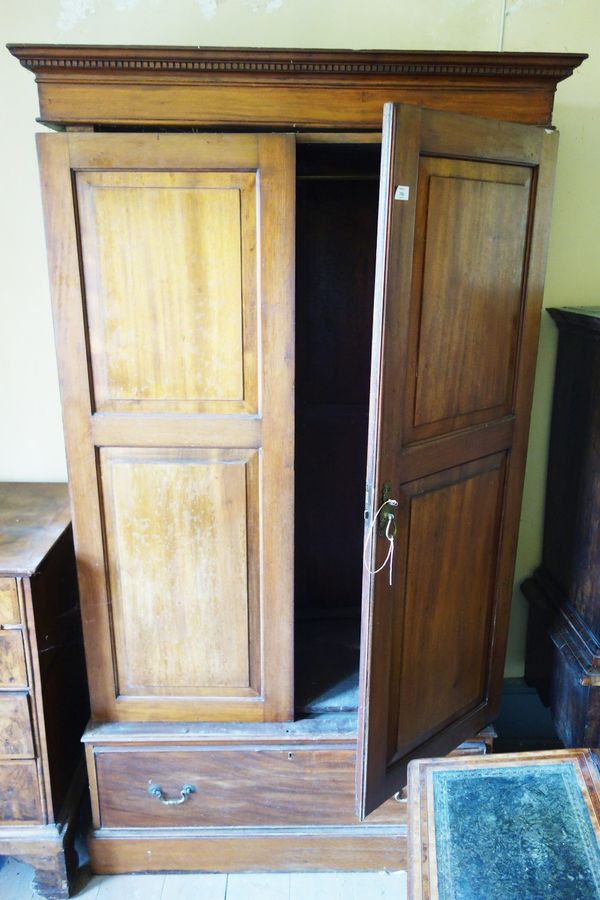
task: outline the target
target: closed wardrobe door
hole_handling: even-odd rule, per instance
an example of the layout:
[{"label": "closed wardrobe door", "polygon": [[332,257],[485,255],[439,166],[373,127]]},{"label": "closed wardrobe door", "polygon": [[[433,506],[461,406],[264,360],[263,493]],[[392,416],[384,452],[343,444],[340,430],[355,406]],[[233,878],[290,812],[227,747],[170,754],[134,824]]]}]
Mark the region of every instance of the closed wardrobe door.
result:
[{"label": "closed wardrobe door", "polygon": [[157,134],[119,135],[39,135],[39,143],[62,400],[93,717],[97,720],[282,720],[292,715],[293,327],[294,143],[288,136]]}]

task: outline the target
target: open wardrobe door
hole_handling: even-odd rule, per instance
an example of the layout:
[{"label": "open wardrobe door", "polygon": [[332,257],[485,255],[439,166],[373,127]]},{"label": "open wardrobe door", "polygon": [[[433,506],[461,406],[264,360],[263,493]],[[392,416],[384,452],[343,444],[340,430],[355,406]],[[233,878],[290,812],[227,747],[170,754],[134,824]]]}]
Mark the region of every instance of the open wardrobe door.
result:
[{"label": "open wardrobe door", "polygon": [[502,682],[548,236],[557,135],[553,130],[394,104],[385,107],[376,276],[368,457],[357,776],[357,811],[361,819],[406,784],[406,767],[412,758],[447,754],[497,716]]}]

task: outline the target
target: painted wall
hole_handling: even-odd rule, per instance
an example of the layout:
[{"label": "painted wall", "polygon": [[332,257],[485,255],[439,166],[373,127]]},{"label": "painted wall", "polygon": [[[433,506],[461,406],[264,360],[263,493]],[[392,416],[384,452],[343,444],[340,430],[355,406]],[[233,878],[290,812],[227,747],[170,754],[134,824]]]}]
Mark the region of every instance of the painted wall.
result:
[{"label": "painted wall", "polygon": [[[272,46],[589,52],[592,58],[558,89],[554,122],[562,132],[545,302],[547,306],[600,304],[600,272],[598,241],[600,225],[600,167],[597,163],[600,144],[600,0],[432,0],[417,5],[411,0],[191,0],[2,0],[0,7],[0,43],[13,42]],[[44,242],[33,136],[37,109],[34,80],[6,51],[0,53],[0,106],[4,124],[0,153],[0,480],[64,480],[66,476],[44,250]],[[516,583],[526,576],[540,560],[544,485],[555,346],[554,327],[546,316],[543,323],[516,575]],[[513,677],[522,673],[526,607],[516,591],[506,674]]]}]

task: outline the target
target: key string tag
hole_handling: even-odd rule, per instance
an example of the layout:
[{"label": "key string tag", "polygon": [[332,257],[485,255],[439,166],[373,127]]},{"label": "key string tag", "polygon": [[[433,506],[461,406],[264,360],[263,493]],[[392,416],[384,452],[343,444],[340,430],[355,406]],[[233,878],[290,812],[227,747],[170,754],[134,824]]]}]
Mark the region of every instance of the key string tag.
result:
[{"label": "key string tag", "polygon": [[388,542],[388,550],[384,561],[377,569],[371,569],[369,563],[368,558],[371,548],[374,530],[377,524],[380,515],[386,506],[393,507],[397,507],[399,502],[394,499],[388,498],[382,503],[373,518],[366,535],[363,553],[363,563],[366,570],[370,575],[375,575],[382,571],[389,563],[389,585],[392,586],[393,580],[393,569],[394,549],[396,530],[395,516],[392,512],[388,512],[385,530],[385,537]]}]

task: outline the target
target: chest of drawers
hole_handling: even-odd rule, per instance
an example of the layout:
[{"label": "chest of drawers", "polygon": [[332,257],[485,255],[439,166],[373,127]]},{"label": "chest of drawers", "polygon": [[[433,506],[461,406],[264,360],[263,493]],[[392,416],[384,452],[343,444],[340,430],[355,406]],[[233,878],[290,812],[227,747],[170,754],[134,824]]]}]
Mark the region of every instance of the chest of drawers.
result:
[{"label": "chest of drawers", "polygon": [[87,694],[67,485],[0,483],[0,856],[15,856],[35,867],[35,888],[46,898],[68,897],[68,878],[75,861],[73,846],[73,821],[83,787],[79,741],[88,713]]}]

